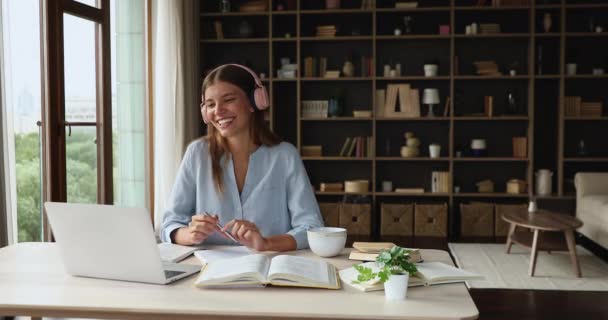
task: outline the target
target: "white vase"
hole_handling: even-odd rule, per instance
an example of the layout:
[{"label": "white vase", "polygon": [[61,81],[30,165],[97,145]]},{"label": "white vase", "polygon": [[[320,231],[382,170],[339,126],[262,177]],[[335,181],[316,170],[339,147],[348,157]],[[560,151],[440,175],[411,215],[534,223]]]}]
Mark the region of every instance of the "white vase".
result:
[{"label": "white vase", "polygon": [[536,188],[535,193],[538,195],[550,195],[552,192],[552,177],[553,173],[549,170],[547,169],[539,169],[536,173]]},{"label": "white vase", "polygon": [[433,158],[439,158],[440,156],[440,154],[441,146],[437,144],[431,144],[430,146],[429,144],[429,149],[430,157]]},{"label": "white vase", "polygon": [[390,275],[389,279],[384,283],[385,294],[385,298],[389,300],[405,300],[408,288],[409,274],[403,275]]}]

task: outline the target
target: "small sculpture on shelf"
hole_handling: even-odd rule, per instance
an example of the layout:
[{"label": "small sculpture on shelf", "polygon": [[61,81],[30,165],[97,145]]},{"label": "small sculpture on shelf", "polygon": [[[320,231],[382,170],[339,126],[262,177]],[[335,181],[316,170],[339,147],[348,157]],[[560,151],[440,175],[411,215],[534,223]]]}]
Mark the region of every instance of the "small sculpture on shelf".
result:
[{"label": "small sculpture on shelf", "polygon": [[420,140],[416,137],[415,136],[413,132],[407,132],[404,134],[405,140],[405,145],[401,147],[401,156],[405,158],[418,157],[419,153]]}]

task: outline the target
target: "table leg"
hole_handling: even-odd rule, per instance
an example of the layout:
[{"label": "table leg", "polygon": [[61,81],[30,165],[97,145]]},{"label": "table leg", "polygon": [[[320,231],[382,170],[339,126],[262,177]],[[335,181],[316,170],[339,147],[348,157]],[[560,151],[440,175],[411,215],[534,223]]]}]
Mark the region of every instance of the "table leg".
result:
[{"label": "table leg", "polygon": [[511,239],[516,227],[517,226],[513,223],[511,223],[509,227],[509,232],[507,237],[506,248],[506,253],[509,254],[513,243]]},{"label": "table leg", "polygon": [[566,230],[564,232],[566,239],[572,266],[574,272],[576,276],[580,278],[582,276],[579,262],[577,257],[576,248],[576,243],[574,237],[573,230]]},{"label": "table leg", "polygon": [[534,230],[533,238],[531,254],[530,261],[529,274],[532,278],[534,275],[535,269],[537,256],[538,254],[538,242],[539,232],[541,232],[537,229]]}]

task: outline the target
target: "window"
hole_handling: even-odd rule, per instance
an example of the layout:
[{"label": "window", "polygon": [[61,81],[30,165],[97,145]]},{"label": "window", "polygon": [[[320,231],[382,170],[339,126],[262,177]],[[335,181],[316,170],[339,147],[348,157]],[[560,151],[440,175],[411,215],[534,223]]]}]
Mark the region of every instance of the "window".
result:
[{"label": "window", "polygon": [[[40,13],[40,0],[2,0],[2,53],[5,94],[3,107],[7,116],[8,152],[0,161],[6,161],[13,182],[9,183],[13,206],[11,216],[17,222],[12,241],[39,241],[43,239],[42,206],[45,192],[41,177],[50,177],[41,172],[41,151],[44,131],[37,124],[43,118],[42,96]],[[146,117],[145,0],[115,1],[104,2],[110,4],[111,62],[112,150],[113,200],[116,205],[146,207],[147,181],[146,177],[145,122]],[[65,172],[66,190],[66,202],[94,203],[99,201],[98,171],[99,157],[95,123],[98,119],[98,103],[96,59],[96,23],[64,12],[63,21],[65,96],[65,120],[66,124],[65,147],[66,168]],[[93,6],[99,2],[93,0],[79,2]],[[50,136],[45,142],[53,144],[57,138]]]}]

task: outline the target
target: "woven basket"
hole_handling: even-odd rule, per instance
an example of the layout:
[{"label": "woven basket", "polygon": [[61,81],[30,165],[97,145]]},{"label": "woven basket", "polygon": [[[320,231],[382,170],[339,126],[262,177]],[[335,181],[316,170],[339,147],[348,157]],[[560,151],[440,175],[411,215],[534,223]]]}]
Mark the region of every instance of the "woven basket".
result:
[{"label": "woven basket", "polygon": [[333,203],[329,202],[327,203],[319,203],[320,210],[324,221],[325,226],[330,227],[339,227],[339,219],[340,215],[341,203]]},{"label": "woven basket", "polygon": [[494,237],[494,203],[472,203],[470,204],[460,204],[460,218],[461,216],[460,230],[461,236],[467,237],[467,236],[471,237],[475,236],[482,237]]},{"label": "woven basket", "polygon": [[371,204],[355,204],[343,203],[341,206],[339,222],[340,227],[347,229],[348,235],[370,235],[371,229]]},{"label": "woven basket", "polygon": [[444,204],[415,204],[415,228],[414,232],[415,236],[447,237],[447,204],[443,203]]},{"label": "woven basket", "polygon": [[414,204],[393,204],[381,203],[381,235],[386,236],[413,236],[413,228]]},{"label": "woven basket", "polygon": [[495,217],[495,237],[503,237],[508,235],[509,225],[507,222],[502,219],[502,215],[506,214],[508,212],[527,212],[527,204],[496,204]]}]

